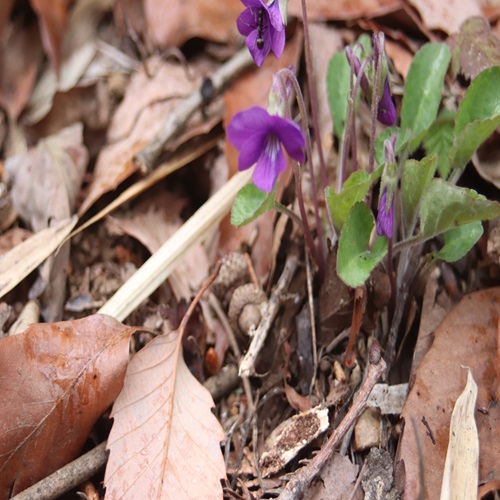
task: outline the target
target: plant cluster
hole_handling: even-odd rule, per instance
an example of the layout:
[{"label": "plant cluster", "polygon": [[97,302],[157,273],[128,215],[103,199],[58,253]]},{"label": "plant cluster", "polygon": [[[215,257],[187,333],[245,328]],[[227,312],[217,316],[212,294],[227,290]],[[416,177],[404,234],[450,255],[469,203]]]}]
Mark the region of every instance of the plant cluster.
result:
[{"label": "plant cluster", "polygon": [[[407,76],[399,114],[391,94],[391,78],[384,48],[384,34],[378,33],[371,38],[364,34],[352,45],[331,56],[326,83],[334,128],[340,151],[336,187],[326,185],[325,165],[320,161],[321,187],[316,189],[313,181],[316,227],[314,232],[309,228],[301,190],[301,169],[307,164],[312,174],[312,152],[308,123],[314,122],[315,102],[311,99],[311,120],[292,68],[279,71],[274,77],[267,110],[252,107],[235,115],[228,129],[228,139],[239,151],[239,170],[255,166],[252,183],[240,191],[233,206],[232,221],[234,225],[244,225],[271,208],[290,212],[276,200],[277,177],[286,167],[283,146],[292,160],[300,217],[292,215],[302,225],[309,252],[322,274],[327,238],[337,245],[337,273],[351,287],[362,287],[376,266],[385,260],[391,283],[393,299],[413,278],[415,257],[421,254],[424,242],[442,235],[440,249],[432,252],[421,262],[431,263],[439,259],[449,262],[457,261],[471,249],[483,233],[482,222],[500,215],[500,205],[469,189],[456,186],[474,152],[500,124],[500,66],[486,68],[474,78],[458,107],[446,108],[441,105],[443,88],[452,56],[449,46],[444,43],[427,43],[415,55]],[[238,26],[257,65],[261,64],[271,50],[278,59],[283,49],[286,1],[243,0],[247,8],[238,19]],[[371,127],[368,165],[360,165],[356,156],[356,112],[360,103],[363,98],[371,109]],[[301,128],[293,121],[291,99],[294,93],[298,104]],[[307,17],[303,1],[306,51],[310,50],[307,32]],[[311,79],[310,57],[306,57],[306,69]],[[327,212],[319,211],[326,204]]]}]

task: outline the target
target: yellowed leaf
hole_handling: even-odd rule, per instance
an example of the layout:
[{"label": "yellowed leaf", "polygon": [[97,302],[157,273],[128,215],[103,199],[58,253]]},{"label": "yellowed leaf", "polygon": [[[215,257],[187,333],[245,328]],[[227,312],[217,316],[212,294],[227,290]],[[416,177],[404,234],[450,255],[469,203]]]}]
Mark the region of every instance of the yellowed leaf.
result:
[{"label": "yellowed leaf", "polygon": [[445,464],[440,500],[457,500],[465,498],[475,498],[477,494],[479,459],[479,441],[475,418],[475,406],[478,392],[478,388],[471,373],[470,369],[467,368],[468,373],[466,386],[457,400],[451,417],[450,430],[450,437]]}]

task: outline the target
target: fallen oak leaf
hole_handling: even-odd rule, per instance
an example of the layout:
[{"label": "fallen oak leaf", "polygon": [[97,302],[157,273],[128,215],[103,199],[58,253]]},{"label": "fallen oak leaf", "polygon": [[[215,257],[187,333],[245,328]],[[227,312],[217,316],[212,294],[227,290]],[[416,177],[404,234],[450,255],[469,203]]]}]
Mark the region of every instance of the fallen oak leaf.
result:
[{"label": "fallen oak leaf", "polygon": [[117,396],[122,386],[128,359],[130,335],[139,329],[126,326],[108,316],[98,314],[84,319],[50,324],[34,324],[21,334],[0,339],[0,449],[0,498],[9,498],[33,484],[77,457],[95,422]]},{"label": "fallen oak leaf", "polygon": [[114,405],[112,413],[114,424],[109,437],[107,447],[110,451],[104,482],[107,499],[160,498],[164,500],[173,499],[221,499],[223,494],[220,480],[225,476],[225,466],[219,443],[224,439],[224,431],[211,410],[214,405],[210,393],[196,380],[187,367],[182,356],[182,337],[189,318],[201,295],[215,277],[217,269],[198,294],[184,317],[178,330],[168,331],[154,339],[133,357],[128,367],[123,388]]}]

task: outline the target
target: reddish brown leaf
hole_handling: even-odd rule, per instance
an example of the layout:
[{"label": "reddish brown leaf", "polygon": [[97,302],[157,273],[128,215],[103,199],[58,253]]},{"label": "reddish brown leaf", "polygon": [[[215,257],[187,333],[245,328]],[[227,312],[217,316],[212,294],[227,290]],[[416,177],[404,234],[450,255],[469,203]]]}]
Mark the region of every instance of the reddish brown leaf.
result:
[{"label": "reddish brown leaf", "polygon": [[5,26],[9,18],[12,8],[14,5],[14,0],[3,0],[0,4],[0,38],[2,34]]},{"label": "reddish brown leaf", "polygon": [[[417,370],[415,383],[409,394],[402,416],[405,421],[405,429],[400,443],[399,458],[404,463],[405,475],[405,498],[417,498],[420,485],[424,487],[423,497],[428,498],[439,498],[449,438],[450,419],[456,400],[465,387],[468,372],[461,367],[469,367],[478,386],[478,393],[475,416],[478,429],[480,446],[479,483],[500,475],[500,463],[497,444],[500,433],[500,407],[496,404],[498,380],[497,365],[497,348],[498,320],[500,313],[500,287],[467,295],[447,316],[436,330],[433,344]],[[420,455],[414,432],[418,432],[422,450]],[[419,477],[420,463],[424,470],[424,479]]]},{"label": "reddish brown leaf", "polygon": [[[384,15],[397,10],[402,6],[403,2],[400,0],[344,0],[332,2],[331,0],[317,0],[313,2],[307,2],[307,11],[309,20],[348,20],[359,17],[374,17]],[[301,0],[290,0],[289,7],[289,15],[302,17]]]},{"label": "reddish brown leaf", "polygon": [[162,47],[180,46],[190,38],[197,37],[218,42],[234,42],[237,36],[236,23],[237,16],[244,10],[244,5],[237,1],[231,0],[208,1],[204,0],[144,0],[144,9],[148,31],[148,38],[154,43]]},{"label": "reddish brown leaf", "polygon": [[51,64],[55,72],[58,73],[61,60],[62,43],[67,21],[67,12],[68,0],[30,0],[32,7],[38,16],[43,46],[51,62]]},{"label": "reddish brown leaf", "polygon": [[85,319],[51,324],[33,324],[22,334],[0,339],[0,462],[0,498],[8,498],[10,490],[16,494],[76,458],[96,420],[114,400],[121,389],[128,360],[129,337],[137,329],[125,326],[108,316],[95,315]]},{"label": "reddish brown leaf", "polygon": [[208,391],[200,385],[189,371],[182,357],[181,336],[178,331],[170,331],[156,338],[134,356],[127,370],[124,387],[113,408],[114,424],[108,440],[110,455],[105,476],[106,496],[110,499],[160,498],[164,500],[173,499],[222,499],[222,489],[220,481],[225,475],[225,466],[220,446],[225,434],[211,410],[213,402]]},{"label": "reddish brown leaf", "polygon": [[36,78],[39,63],[43,56],[38,32],[35,24],[33,28],[17,29],[10,30],[5,36],[6,40],[0,50],[0,59],[2,67],[9,70],[0,71],[0,104],[6,111],[12,123],[15,123],[23,110],[30,95]]}]

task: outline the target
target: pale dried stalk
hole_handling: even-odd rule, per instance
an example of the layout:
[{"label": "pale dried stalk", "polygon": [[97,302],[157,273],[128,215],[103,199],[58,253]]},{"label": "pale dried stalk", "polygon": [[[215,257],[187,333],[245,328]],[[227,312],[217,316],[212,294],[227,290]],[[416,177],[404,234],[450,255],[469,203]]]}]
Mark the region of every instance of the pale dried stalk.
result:
[{"label": "pale dried stalk", "polygon": [[358,417],[366,406],[367,400],[374,386],[382,374],[386,371],[387,365],[381,356],[380,347],[375,340],[370,351],[370,363],[368,369],[367,375],[349,411],[329,438],[327,442],[316,456],[303,468],[297,471],[279,496],[279,500],[297,500],[302,498],[305,492],[313,480],[321,471],[323,467],[329,459],[345,434],[354,424]]},{"label": "pale dried stalk", "polygon": [[109,315],[120,321],[124,320],[129,314],[155,291],[166,279],[186,254],[191,247],[203,241],[229,211],[238,191],[250,180],[252,172],[248,170],[236,174],[200,208],[193,215],[176,233],[164,243],[108,301],[98,312]]},{"label": "pale dried stalk", "polygon": [[262,319],[252,338],[251,343],[245,356],[241,362],[239,370],[240,377],[245,377],[254,374],[254,364],[257,357],[264,344],[265,340],[281,304],[281,296],[287,288],[298,266],[298,256],[291,252],[286,261],[284,269],[277,284],[272,293],[270,298],[262,312]]}]

